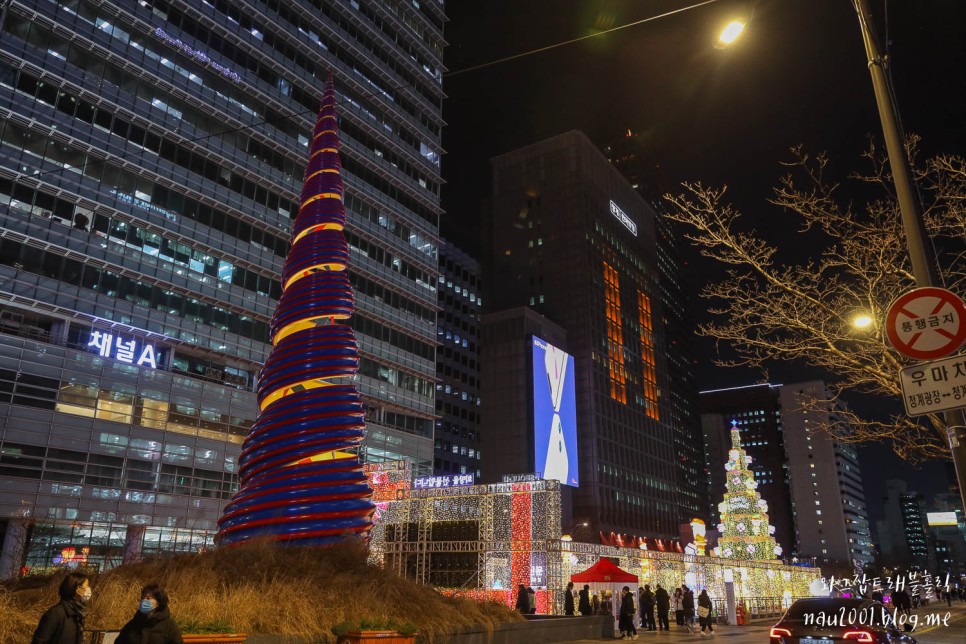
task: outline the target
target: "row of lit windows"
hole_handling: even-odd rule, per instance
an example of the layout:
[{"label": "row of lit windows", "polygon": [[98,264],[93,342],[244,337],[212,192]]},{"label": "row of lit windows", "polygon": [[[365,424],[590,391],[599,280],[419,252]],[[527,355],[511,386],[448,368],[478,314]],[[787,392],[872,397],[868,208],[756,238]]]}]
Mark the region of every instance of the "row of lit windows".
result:
[{"label": "row of lit windows", "polygon": [[240,443],[254,420],[233,416],[215,408],[206,408],[203,401],[183,399],[179,402],[171,402],[169,393],[146,389],[136,393],[128,393],[84,383],[72,377],[70,382],[0,369],[0,403],[20,405],[155,429]]},{"label": "row of lit windows", "polygon": [[[270,65],[260,63],[260,59],[246,54],[209,28],[192,19],[186,12],[171,11],[167,2],[155,1],[155,8],[171,27],[179,28],[209,50],[217,51],[242,67],[250,70],[267,83],[309,110],[315,110],[318,105],[317,88],[303,89],[293,80],[278,75]],[[215,0],[216,10],[229,16],[236,15],[235,23],[241,25],[245,32],[255,35],[268,46],[305,69],[315,78],[322,78],[327,73],[293,47],[291,35],[279,37],[263,24],[255,25],[252,17],[224,0]],[[391,153],[384,153],[393,167],[415,180],[438,195],[438,182],[427,181],[423,173],[402,157]],[[412,116],[425,119],[422,109],[411,103],[403,96],[390,96],[367,77],[362,74],[358,65],[351,64],[356,73],[378,92],[386,96],[393,102],[401,106]],[[341,59],[352,59],[351,54],[334,43],[324,43],[317,41],[317,45]],[[375,150],[371,137],[346,122],[342,128],[353,137],[368,142],[367,146]],[[275,7],[287,14],[284,19],[300,27],[301,33],[306,33],[298,17],[279,4]],[[416,138],[407,133],[399,137],[412,146],[414,153],[418,148]],[[398,60],[386,58],[383,62],[389,66],[397,66]],[[397,129],[383,119],[383,126],[391,131]],[[375,53],[385,55],[381,48],[373,48]],[[415,77],[407,78],[416,88]],[[347,24],[346,29],[354,29]]]},{"label": "row of lit windows", "polygon": [[[438,34],[442,32],[445,19],[432,11],[430,2],[423,3],[418,0],[382,0],[383,5],[395,14],[415,33],[420,37],[427,46],[439,56],[443,56],[443,44]],[[427,30],[423,25],[411,12],[412,7],[416,9],[420,15],[436,28]],[[441,11],[443,0],[436,0]]]},{"label": "row of lit windows", "polygon": [[359,374],[379,380],[425,397],[430,397],[433,393],[433,383],[423,377],[417,376],[386,365],[375,362],[364,357],[360,359]]},{"label": "row of lit windows", "polygon": [[[146,254],[160,257],[188,267],[192,270],[257,292],[275,299],[280,296],[281,287],[278,281],[193,249],[183,244],[172,242],[139,226],[92,213],[68,202],[5,180],[0,180],[0,203],[9,202],[13,208],[32,203],[30,212],[53,217],[64,222],[72,221],[75,228],[94,231],[128,247],[137,246]],[[256,236],[260,244],[273,242],[276,249],[288,247],[281,239],[262,232],[246,223],[230,217],[214,217],[212,210],[206,206],[193,210],[186,208],[193,202],[142,178],[130,186],[137,199],[135,205],[156,202],[176,207],[180,204],[184,211],[192,213],[203,223],[237,235],[244,235],[255,245]],[[431,291],[435,290],[431,275],[397,256],[348,233],[350,243],[369,257],[413,280],[417,284]],[[26,142],[16,138],[17,133],[43,144],[43,138],[8,122],[0,134],[0,140],[18,147]],[[434,311],[395,294],[391,305],[415,314],[428,321],[435,319]],[[124,179],[136,180],[134,175],[122,171],[114,178],[122,185]],[[378,290],[369,281],[365,293],[374,295]],[[129,185],[111,191],[120,196]],[[83,169],[87,172],[103,164],[96,163]],[[153,190],[155,198],[139,189]],[[237,224],[237,228],[227,231],[230,223]]]},{"label": "row of lit windows", "polygon": [[[131,142],[170,160],[176,159],[179,154],[172,143],[163,140],[158,136],[115,116],[114,112],[98,108],[26,73],[0,62],[0,83],[27,93],[69,115],[126,138]],[[437,250],[435,245],[406,225],[396,223],[392,218],[348,194],[346,201],[347,208],[380,225],[419,250],[435,258]],[[221,137],[239,149],[247,149],[252,156],[281,169],[292,177],[301,176],[304,165],[294,164],[290,167],[281,167],[269,158],[267,148],[238,133],[223,133]],[[258,230],[246,230],[247,224],[240,223],[238,232],[220,227],[221,231],[272,250],[276,255],[285,256],[289,241]],[[265,203],[271,212],[278,211],[290,217],[295,214],[295,205],[256,186],[250,191],[246,191],[247,184],[242,183],[240,192],[260,203]],[[119,190],[124,195],[137,195],[138,200],[154,204],[159,208],[167,208],[165,201],[181,197],[154,194],[165,189],[152,185],[151,190],[141,189]],[[195,209],[200,210],[198,218],[206,225],[211,225],[211,215],[205,216],[202,205],[193,206],[189,199],[187,204],[170,206],[173,210],[191,218]],[[203,124],[216,130],[224,128],[223,123],[214,121]],[[156,85],[138,84],[138,92],[142,86],[146,90],[155,91]],[[86,161],[100,165],[103,161]],[[68,164],[79,168],[85,164]]]},{"label": "row of lit windows", "polygon": [[620,296],[617,271],[604,261],[603,265],[604,279],[605,316],[607,329],[610,387],[610,394],[611,398],[622,403],[626,403],[624,356]]},{"label": "row of lit windows", "polygon": [[96,214],[71,202],[5,179],[0,178],[0,204],[8,204],[11,209],[47,219],[79,230],[92,231],[107,238],[119,247],[138,250],[147,255],[188,270],[171,269],[203,283],[218,281],[235,284],[241,287],[277,300],[281,293],[281,287],[278,281],[238,266],[203,251],[195,249],[181,242],[176,242],[150,230],[121,219],[112,219],[100,213]]},{"label": "row of lit windows", "polygon": [[[274,87],[293,86],[293,81],[280,76],[268,65],[260,65],[258,59],[245,53],[239,48],[227,42],[207,26],[198,23],[187,13],[162,0],[152,0],[152,9],[172,27],[179,28],[209,50],[217,52],[225,58],[250,71]],[[277,34],[258,17],[226,0],[212,0],[209,4],[227,20],[251,34],[315,78],[324,78],[328,68],[312,61],[294,46],[291,34]],[[410,88],[418,90],[431,104],[438,103],[439,97],[420,79],[408,72],[398,59],[389,57],[387,52],[361,33],[358,27],[338,14],[331,5],[318,1],[313,3],[329,24],[337,25],[364,46],[386,66],[405,79]],[[349,67],[357,70],[373,66],[368,60],[356,58],[348,48],[343,48],[335,42],[324,42],[320,40],[316,43],[320,48],[331,53]],[[305,33],[313,26],[307,22],[286,3],[269,0],[266,4],[285,21]],[[408,100],[404,96],[392,95],[380,90],[391,101],[401,106],[407,112],[419,120],[422,107]]]},{"label": "row of lit windows", "polygon": [[4,442],[0,448],[0,475],[23,478],[40,479],[62,483],[95,486],[99,488],[110,488],[118,492],[123,489],[222,499],[228,499],[238,489],[237,476],[226,472],[165,463],[154,460],[145,460],[9,442]]},{"label": "row of lit windows", "polygon": [[[226,186],[270,209],[293,216],[297,209],[296,204],[261,185],[225,168],[219,163],[133,125],[129,118],[95,106],[56,87],[48,82],[40,81],[25,72],[18,75],[17,89],[40,100],[77,119],[96,126],[157,154],[171,163]],[[22,17],[11,15],[5,28],[9,33],[45,50],[56,49],[58,40],[67,51],[67,62],[89,72],[99,71],[104,73],[113,68],[88,56],[71,55],[71,52],[81,52],[78,45],[71,46],[45,28]],[[116,79],[105,78],[113,84],[150,104],[156,106],[158,85],[118,70]],[[69,160],[80,160],[82,153],[68,150]],[[185,115],[179,110],[179,115],[182,119]]]},{"label": "row of lit windows", "polygon": [[645,407],[647,416],[655,420],[659,420],[659,415],[657,395],[657,381],[653,335],[652,316],[649,297],[642,292],[638,290],[638,306],[640,330],[641,353],[643,365],[643,376]]},{"label": "row of lit windows", "polygon": [[[50,51],[59,50],[64,52],[60,57],[88,72],[103,74],[106,80],[157,108],[163,107],[166,111],[170,111],[169,105],[156,97],[159,87],[157,83],[142,80],[107,63],[101,57],[92,56],[76,43],[72,45],[38,24],[31,24],[28,18],[11,15],[6,29],[17,36],[44,50]],[[190,171],[197,173],[269,206],[277,199],[279,203],[278,210],[294,216],[295,204],[200,155],[190,153],[163,140],[159,154],[164,158]],[[437,220],[436,214],[383,177],[349,158],[343,158],[343,167],[389,197],[394,199],[434,225]],[[125,119],[117,119],[120,124],[110,130],[123,137],[131,126]],[[177,110],[176,118],[182,119],[192,108],[182,105],[183,110]],[[78,108],[76,112],[80,118],[89,111]],[[284,172],[292,170],[285,164],[277,169]],[[312,109],[317,108],[317,99],[312,98]],[[167,101],[174,101],[169,95],[163,95]],[[262,159],[268,164],[273,158]],[[264,200],[258,200],[258,196],[264,196]],[[295,177],[290,175],[289,180],[293,181]],[[172,152],[165,156],[167,149]],[[74,156],[81,154],[75,151]]]},{"label": "row of lit windows", "polygon": [[232,311],[158,285],[140,281],[63,256],[50,251],[42,251],[19,243],[9,238],[5,238],[0,241],[0,263],[31,272],[69,284],[173,315],[263,343],[269,343],[269,331],[267,322],[256,320],[249,316]]}]

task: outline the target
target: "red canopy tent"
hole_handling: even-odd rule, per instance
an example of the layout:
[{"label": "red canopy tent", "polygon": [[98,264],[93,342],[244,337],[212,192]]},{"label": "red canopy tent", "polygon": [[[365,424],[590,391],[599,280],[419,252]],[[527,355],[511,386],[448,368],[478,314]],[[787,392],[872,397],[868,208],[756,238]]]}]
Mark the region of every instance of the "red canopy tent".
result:
[{"label": "red canopy tent", "polygon": [[582,572],[571,575],[571,581],[575,583],[582,583],[629,584],[638,584],[639,577],[621,569],[615,564],[608,559],[603,558],[591,567]]},{"label": "red canopy tent", "polygon": [[637,606],[637,588],[639,580],[638,576],[625,571],[609,560],[602,558],[594,565],[582,572],[571,575],[571,580],[580,591],[583,585],[588,585],[592,593],[602,595],[601,599],[603,602],[605,592],[610,594],[611,611],[616,619],[619,615],[622,587],[628,585]]}]

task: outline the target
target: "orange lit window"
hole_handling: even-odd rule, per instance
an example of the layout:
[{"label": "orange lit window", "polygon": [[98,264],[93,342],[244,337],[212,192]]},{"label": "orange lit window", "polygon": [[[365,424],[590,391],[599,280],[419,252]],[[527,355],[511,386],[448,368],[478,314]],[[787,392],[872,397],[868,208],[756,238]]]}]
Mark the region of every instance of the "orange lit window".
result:
[{"label": "orange lit window", "polygon": [[638,302],[639,322],[641,330],[641,353],[643,365],[643,391],[647,416],[655,420],[659,420],[659,414],[657,400],[657,390],[651,307],[649,297],[642,292],[638,290]]},{"label": "orange lit window", "polygon": [[613,399],[626,404],[625,374],[619,285],[617,271],[604,261],[605,305],[605,311],[607,323],[607,343],[609,360],[610,394]]}]

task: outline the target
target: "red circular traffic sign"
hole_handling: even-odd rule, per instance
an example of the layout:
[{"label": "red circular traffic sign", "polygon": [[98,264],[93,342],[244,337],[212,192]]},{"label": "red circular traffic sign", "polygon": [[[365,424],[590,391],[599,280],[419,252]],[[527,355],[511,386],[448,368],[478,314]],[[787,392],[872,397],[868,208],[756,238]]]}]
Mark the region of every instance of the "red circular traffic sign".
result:
[{"label": "red circular traffic sign", "polygon": [[913,290],[899,297],[890,306],[886,322],[886,330],[889,341],[896,350],[909,358],[927,360],[944,357],[956,351],[966,340],[966,304],[959,296],[945,289],[934,287],[921,287]]}]

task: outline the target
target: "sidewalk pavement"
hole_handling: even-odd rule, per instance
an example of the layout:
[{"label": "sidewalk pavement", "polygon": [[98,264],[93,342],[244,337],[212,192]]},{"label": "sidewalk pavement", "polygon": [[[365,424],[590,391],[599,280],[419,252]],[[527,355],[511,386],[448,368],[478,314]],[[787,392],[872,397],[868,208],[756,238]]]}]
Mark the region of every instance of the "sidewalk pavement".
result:
[{"label": "sidewalk pavement", "polygon": [[[740,626],[730,625],[714,625],[715,637],[701,636],[699,626],[695,627],[693,632],[689,632],[682,627],[672,625],[670,631],[649,631],[638,628],[638,637],[637,641],[643,644],[670,644],[701,641],[707,640],[712,643],[716,637],[732,638],[737,635],[755,635],[757,640],[766,641],[769,630],[779,619],[775,618],[771,620],[759,620],[750,624]],[[605,638],[564,642],[557,644],[589,644],[616,639],[621,640],[619,634],[614,638]]]},{"label": "sidewalk pavement", "polygon": [[[711,642],[723,636],[728,644],[738,644],[745,641],[754,642],[765,642],[770,628],[780,619],[776,617],[756,619],[745,625],[727,625],[719,624],[714,626],[715,634],[714,638],[700,635],[700,628],[696,627],[694,632],[690,633],[683,628],[672,625],[670,631],[648,631],[638,628],[638,641],[644,644],[683,644],[687,642],[704,641]],[[920,617],[918,628],[913,634],[918,635],[932,631],[935,627],[925,628],[925,615],[929,613],[945,614],[948,610],[951,614],[951,618],[957,620],[966,615],[966,603],[954,602],[951,607],[947,607],[946,603],[933,601],[928,605],[916,609],[912,612]],[[615,638],[601,638],[562,642],[557,644],[592,644],[620,639],[619,635]]]}]

